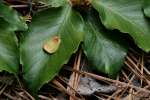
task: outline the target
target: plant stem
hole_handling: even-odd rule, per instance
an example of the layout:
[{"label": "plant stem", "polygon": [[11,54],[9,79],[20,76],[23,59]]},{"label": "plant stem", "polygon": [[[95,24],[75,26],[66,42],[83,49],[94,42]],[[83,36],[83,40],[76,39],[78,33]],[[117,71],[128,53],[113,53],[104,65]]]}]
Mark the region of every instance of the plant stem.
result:
[{"label": "plant stem", "polygon": [[82,0],[76,0],[76,4],[79,5],[80,5],[81,1]]}]

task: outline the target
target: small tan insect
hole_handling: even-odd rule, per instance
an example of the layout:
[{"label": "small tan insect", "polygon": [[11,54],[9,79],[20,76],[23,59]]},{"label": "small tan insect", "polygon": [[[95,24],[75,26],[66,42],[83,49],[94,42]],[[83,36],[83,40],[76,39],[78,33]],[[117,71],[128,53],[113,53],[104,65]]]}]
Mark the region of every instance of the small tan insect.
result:
[{"label": "small tan insect", "polygon": [[51,38],[51,39],[44,43],[43,48],[46,52],[51,54],[56,52],[58,49],[60,45],[61,41],[60,37],[59,36],[55,36]]}]

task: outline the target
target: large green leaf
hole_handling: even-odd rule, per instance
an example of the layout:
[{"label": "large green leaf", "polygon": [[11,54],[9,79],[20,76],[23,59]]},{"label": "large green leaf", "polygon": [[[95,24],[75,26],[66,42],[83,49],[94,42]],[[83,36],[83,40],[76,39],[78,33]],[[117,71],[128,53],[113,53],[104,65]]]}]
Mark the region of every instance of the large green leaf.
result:
[{"label": "large green leaf", "polygon": [[127,50],[125,43],[118,37],[120,36],[114,36],[115,33],[109,32],[111,31],[105,30],[105,29],[100,22],[97,17],[94,17],[98,14],[94,13],[89,13],[88,17],[86,19],[86,30],[85,28],[86,33],[84,41],[84,50],[87,57],[90,63],[93,65],[94,69],[96,69],[101,72],[108,74],[112,78],[116,76],[120,70],[122,66],[124,61],[124,57],[126,56]]},{"label": "large green leaf", "polygon": [[[29,29],[30,30],[25,33],[25,37],[22,43],[21,48],[21,57],[23,65],[24,79],[29,89],[34,93],[45,83],[49,81],[54,78],[55,75],[57,75],[60,69],[69,59],[72,54],[73,53],[77,50],[79,45],[82,40],[83,36],[83,28],[84,26],[83,21],[79,14],[75,11],[71,9],[70,5],[67,4],[65,7],[55,8],[51,8],[44,11],[38,13],[33,17],[33,21],[30,25]],[[47,52],[46,48],[44,51],[43,47],[44,45],[48,45],[49,47],[48,48],[53,45],[52,41],[55,37],[59,37],[60,41],[60,45],[56,43],[57,47],[51,47],[56,50],[51,52]]]},{"label": "large green leaf", "polygon": [[92,0],[92,4],[95,9],[99,12],[102,23],[108,28],[111,29],[117,29],[124,33],[129,33],[132,37],[137,45],[144,50],[148,52],[150,51],[150,25],[148,21],[144,16],[142,9],[142,0]]},{"label": "large green leaf", "polygon": [[17,41],[17,39],[14,33],[15,32],[10,31],[9,32],[7,27],[9,26],[9,23],[8,23],[1,18],[0,19],[0,71],[4,70],[14,74],[17,75],[19,66],[19,57],[18,53],[19,53]]},{"label": "large green leaf", "polygon": [[144,0],[144,12],[146,16],[150,18],[150,0]]},{"label": "large green leaf", "polygon": [[2,18],[10,24],[9,26],[9,30],[13,31],[20,30],[26,30],[27,28],[27,26],[25,22],[22,17],[18,15],[18,14],[15,10],[8,6],[3,4],[4,3],[0,2],[0,18]]}]

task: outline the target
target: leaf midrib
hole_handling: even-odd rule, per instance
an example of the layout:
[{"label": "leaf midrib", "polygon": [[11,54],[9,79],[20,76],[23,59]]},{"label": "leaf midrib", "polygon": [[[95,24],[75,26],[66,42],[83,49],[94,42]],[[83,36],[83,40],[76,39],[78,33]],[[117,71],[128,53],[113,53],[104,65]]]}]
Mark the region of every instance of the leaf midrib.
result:
[{"label": "leaf midrib", "polygon": [[[62,22],[60,21],[60,23],[59,23],[59,31],[57,32],[57,34],[60,33],[60,31],[64,28],[62,26],[64,26],[67,21],[67,19],[69,18],[69,15],[70,15],[70,10],[72,10],[70,9],[70,5],[66,5],[66,7],[63,9],[64,11],[62,11],[62,13],[61,13],[62,15],[59,20],[62,20]],[[67,9],[67,10],[66,10]],[[62,19],[63,19],[63,20]]]},{"label": "leaf midrib", "polygon": [[[90,27],[90,26],[93,32],[95,37],[95,39],[98,39],[98,41],[100,41],[100,38],[99,38],[98,33],[101,34],[99,31],[97,33],[96,28],[90,22],[88,22]],[[107,65],[105,66],[105,70],[106,72],[109,72],[109,69]],[[105,45],[103,45],[101,42],[99,42],[102,45],[102,49],[105,48]],[[107,55],[108,53],[105,53],[107,56],[105,56],[105,58],[108,58],[107,56],[109,56],[109,55]],[[107,63],[109,61],[109,59],[107,59]],[[102,36],[102,35],[101,35]],[[103,47],[104,46],[104,47]],[[106,59],[105,59],[106,60]]]},{"label": "leaf midrib", "polygon": [[[71,11],[72,8],[71,8],[69,4],[64,5],[67,6],[63,9],[64,11],[63,10],[62,15],[60,19],[60,20],[64,19],[63,20],[60,24],[58,28],[59,28],[58,32],[56,33],[59,35],[61,30],[63,29],[66,23],[69,19]],[[75,45],[74,41],[72,41],[73,43],[73,45],[75,48],[74,44]],[[70,35],[70,34],[67,35],[71,37],[69,38],[72,38]],[[73,40],[74,39],[72,39],[72,40]],[[65,47],[65,46],[64,45],[64,47]]]}]

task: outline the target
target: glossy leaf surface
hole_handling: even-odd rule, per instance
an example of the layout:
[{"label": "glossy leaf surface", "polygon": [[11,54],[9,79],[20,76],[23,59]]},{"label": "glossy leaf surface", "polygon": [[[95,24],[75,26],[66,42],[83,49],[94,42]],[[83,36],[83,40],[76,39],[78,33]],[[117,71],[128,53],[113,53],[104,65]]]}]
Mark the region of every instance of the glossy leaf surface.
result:
[{"label": "glossy leaf surface", "polygon": [[98,71],[102,72],[109,75],[111,77],[116,77],[116,76],[120,70],[123,64],[125,56],[126,56],[127,52],[127,48],[125,42],[122,41],[119,36],[114,36],[112,32],[107,30],[103,27],[101,23],[98,19],[94,13],[89,13],[88,17],[86,19],[86,30],[85,28],[86,33],[84,41],[84,48],[85,54],[86,54],[88,59],[91,64],[91,68],[92,67]]},{"label": "glossy leaf surface", "polygon": [[[30,26],[28,31],[23,35],[25,35],[21,48],[21,56],[23,64],[24,74],[24,79],[28,87],[33,93],[37,91],[43,84],[51,80],[56,76],[63,65],[63,64],[67,63],[67,62],[72,54],[73,53],[77,50],[79,45],[82,40],[83,36],[83,28],[84,26],[83,21],[80,15],[80,14],[75,11],[67,4],[66,6],[58,8],[51,8],[41,12],[37,13],[33,18],[32,23],[28,26]],[[46,53],[43,49],[43,45],[50,39],[55,36],[59,36],[61,42],[57,51],[52,54]]]},{"label": "glossy leaf surface", "polygon": [[148,20],[145,17],[142,10],[142,0],[92,0],[92,4],[95,9],[99,12],[99,15],[104,26],[108,28],[109,29],[117,29],[124,33],[128,33],[134,40],[137,45],[144,50],[148,52],[150,51],[150,24]]}]

